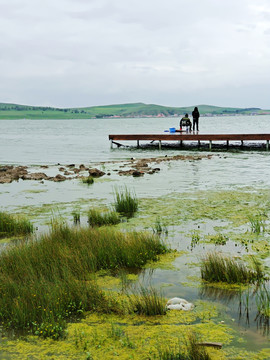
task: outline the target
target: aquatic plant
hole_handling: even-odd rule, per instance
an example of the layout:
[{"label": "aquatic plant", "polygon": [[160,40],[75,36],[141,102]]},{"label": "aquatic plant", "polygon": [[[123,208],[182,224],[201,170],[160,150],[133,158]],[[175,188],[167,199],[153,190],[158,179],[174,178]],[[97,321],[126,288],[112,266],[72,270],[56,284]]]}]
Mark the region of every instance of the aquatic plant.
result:
[{"label": "aquatic plant", "polygon": [[93,184],[94,182],[94,178],[91,176],[87,176],[89,177],[82,177],[81,179],[82,183],[89,185]]},{"label": "aquatic plant", "polygon": [[[108,298],[90,278],[91,272],[103,269],[140,268],[149,260],[157,260],[158,255],[168,250],[158,237],[145,233],[124,233],[107,228],[71,228],[61,222],[55,222],[48,234],[41,235],[38,240],[33,238],[26,243],[22,243],[2,251],[0,258],[0,322],[6,327],[17,329],[33,329],[34,333],[40,336],[46,331],[46,337],[51,336],[55,339],[60,336],[65,326],[65,319],[78,318],[86,311],[94,310],[104,313],[119,311],[119,307],[113,298]],[[57,328],[57,334],[53,336]]]},{"label": "aquatic plant", "polygon": [[201,266],[201,275],[202,279],[211,282],[226,282],[231,284],[234,283],[252,283],[261,281],[266,277],[262,269],[260,262],[253,257],[251,258],[254,266],[253,270],[249,268],[242,262],[238,261],[231,257],[227,256],[214,252],[206,254],[207,255],[202,259]]},{"label": "aquatic plant", "polygon": [[265,221],[267,217],[266,214],[262,213],[259,213],[248,217],[248,219],[250,223],[251,227],[251,231],[258,234],[265,231]]},{"label": "aquatic plant", "polygon": [[191,237],[191,252],[194,249],[199,242],[200,240],[200,236],[198,232],[199,231],[193,231],[191,235],[192,239]]},{"label": "aquatic plant", "polygon": [[211,241],[215,243],[215,245],[226,245],[227,241],[228,241],[228,237],[222,234],[218,234],[216,235],[211,237],[210,240]]},{"label": "aquatic plant", "polygon": [[114,198],[115,196],[115,202],[114,204],[115,210],[123,216],[125,216],[128,218],[133,217],[135,213],[138,209],[138,200],[135,194],[132,194],[126,187],[123,189],[115,189]]},{"label": "aquatic plant", "polygon": [[4,212],[0,212],[0,235],[4,236],[9,235],[7,236],[20,235],[26,235],[32,233],[34,229],[33,224],[28,220],[24,217],[20,217]]},{"label": "aquatic plant", "polygon": [[121,219],[118,212],[112,211],[102,212],[101,210],[95,209],[89,209],[88,214],[88,222],[90,226],[96,226],[111,225],[115,225],[121,222]]},{"label": "aquatic plant", "polygon": [[269,282],[268,284],[268,288],[266,284],[262,284],[258,290],[257,293],[256,301],[257,307],[259,314],[264,316],[266,318],[270,318],[270,293]]},{"label": "aquatic plant", "polygon": [[132,291],[132,295],[130,296],[130,300],[131,306],[134,312],[143,315],[150,316],[161,315],[165,315],[167,311],[165,305],[166,301],[161,292],[157,290],[151,286],[148,288],[141,285]]},{"label": "aquatic plant", "polygon": [[163,360],[211,360],[211,356],[207,353],[206,349],[199,344],[198,339],[196,335],[192,333],[188,337],[184,345],[179,344],[178,346],[173,348],[169,347],[164,349],[161,347],[158,348],[158,356],[154,359]]},{"label": "aquatic plant", "polygon": [[78,208],[79,209],[74,209],[71,214],[72,214],[73,218],[73,219],[74,224],[79,224],[80,222],[80,209]]},{"label": "aquatic plant", "polygon": [[153,227],[152,226],[153,233],[159,235],[163,234],[168,235],[168,226],[167,228],[166,224],[162,223],[161,219],[158,217],[157,217]]}]

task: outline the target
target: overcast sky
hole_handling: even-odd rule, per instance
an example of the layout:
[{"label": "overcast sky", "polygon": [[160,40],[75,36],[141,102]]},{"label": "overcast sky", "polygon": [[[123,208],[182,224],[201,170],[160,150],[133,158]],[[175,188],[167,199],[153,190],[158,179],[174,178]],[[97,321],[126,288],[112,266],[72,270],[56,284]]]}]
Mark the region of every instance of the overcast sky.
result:
[{"label": "overcast sky", "polygon": [[10,102],[22,104],[62,107],[74,107],[133,102],[142,102],[173,106],[183,106],[205,104],[221,106],[258,107],[270,109],[270,0],[264,0],[4,0],[0,0],[0,102]]}]

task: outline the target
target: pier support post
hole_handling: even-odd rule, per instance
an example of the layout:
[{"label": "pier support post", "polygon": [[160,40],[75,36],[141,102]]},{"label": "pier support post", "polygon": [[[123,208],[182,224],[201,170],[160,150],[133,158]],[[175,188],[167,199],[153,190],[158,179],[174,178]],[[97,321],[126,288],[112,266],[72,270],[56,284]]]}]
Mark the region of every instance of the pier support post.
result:
[{"label": "pier support post", "polygon": [[200,144],[201,146],[200,141],[200,140],[198,140],[198,148],[200,148]]},{"label": "pier support post", "polygon": [[266,140],[266,150],[269,151],[269,140]]},{"label": "pier support post", "polygon": [[110,143],[111,141],[110,148],[113,149],[113,140],[111,138]]},{"label": "pier support post", "polygon": [[159,140],[159,150],[161,150],[161,140]]},{"label": "pier support post", "polygon": [[209,150],[212,151],[212,140],[210,140],[209,143]]},{"label": "pier support post", "polygon": [[227,151],[229,147],[229,140],[227,140],[226,143]]},{"label": "pier support post", "polygon": [[139,140],[137,140],[137,148],[139,148]]},{"label": "pier support post", "polygon": [[243,143],[244,143],[242,139],[241,141],[241,147],[243,147]]}]

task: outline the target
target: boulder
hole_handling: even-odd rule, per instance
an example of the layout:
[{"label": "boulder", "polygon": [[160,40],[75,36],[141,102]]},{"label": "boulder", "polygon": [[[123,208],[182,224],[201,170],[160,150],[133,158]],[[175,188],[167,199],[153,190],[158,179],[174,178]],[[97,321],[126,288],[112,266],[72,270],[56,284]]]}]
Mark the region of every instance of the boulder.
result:
[{"label": "boulder", "polygon": [[105,172],[102,171],[96,168],[92,169],[87,170],[89,171],[89,176],[96,177],[100,177],[106,174],[105,173]]},{"label": "boulder", "polygon": [[67,178],[64,176],[60,174],[59,174],[57,175],[53,178],[54,183],[55,182],[58,182],[65,181]]}]

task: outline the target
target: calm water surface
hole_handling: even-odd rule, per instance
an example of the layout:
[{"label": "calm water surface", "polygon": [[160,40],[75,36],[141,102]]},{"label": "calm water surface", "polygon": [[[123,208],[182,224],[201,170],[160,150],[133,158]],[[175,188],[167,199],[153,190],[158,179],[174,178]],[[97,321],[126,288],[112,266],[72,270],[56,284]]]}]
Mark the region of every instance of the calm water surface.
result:
[{"label": "calm water surface", "polygon": [[[93,164],[103,162],[102,169],[112,174],[107,181],[96,182],[93,186],[85,187],[77,180],[72,180],[62,183],[21,181],[10,184],[0,184],[0,210],[19,211],[22,206],[38,206],[63,203],[71,204],[82,199],[94,199],[110,206],[113,199],[113,186],[121,184],[133,189],[139,198],[166,196],[173,193],[190,192],[205,190],[230,190],[249,187],[256,190],[270,187],[270,152],[260,149],[245,151],[213,151],[211,159],[205,158],[198,161],[178,161],[159,164],[160,173],[153,175],[146,175],[142,178],[120,177],[113,170],[118,167],[112,161],[127,160],[131,158],[143,158],[182,154],[211,154],[206,151],[171,149],[136,149],[135,142],[129,147],[110,149],[109,134],[118,133],[162,133],[170,127],[178,127],[179,119],[174,118],[156,119],[49,120],[0,120],[0,164],[28,165],[35,171],[41,171],[38,165],[45,164],[50,165],[49,172],[58,172],[58,164]],[[237,307],[238,301],[232,294],[220,296],[213,291],[194,288],[181,285],[182,281],[187,283],[190,272],[199,277],[199,269],[186,267],[186,262],[191,261],[205,250],[199,245],[191,254],[176,260],[176,264],[183,271],[156,270],[152,275],[152,282],[158,286],[168,283],[172,285],[166,288],[166,297],[175,296],[185,297],[195,300],[199,298],[217,301],[227,306],[226,318],[232,327],[245,332],[249,348],[256,349],[256,340],[252,341],[256,332],[256,323],[246,324],[246,318],[238,319]],[[200,133],[270,133],[270,116],[238,116],[233,117],[200,118]],[[184,235],[171,236],[170,241],[180,250],[186,250],[189,243]],[[255,337],[261,336],[259,346],[265,347],[267,339],[259,331]],[[221,250],[230,252],[234,245],[229,243]],[[242,254],[246,250],[239,248]],[[100,163],[94,166],[101,168]],[[180,229],[173,229],[177,233]],[[206,234],[209,228],[205,228]]]}]

